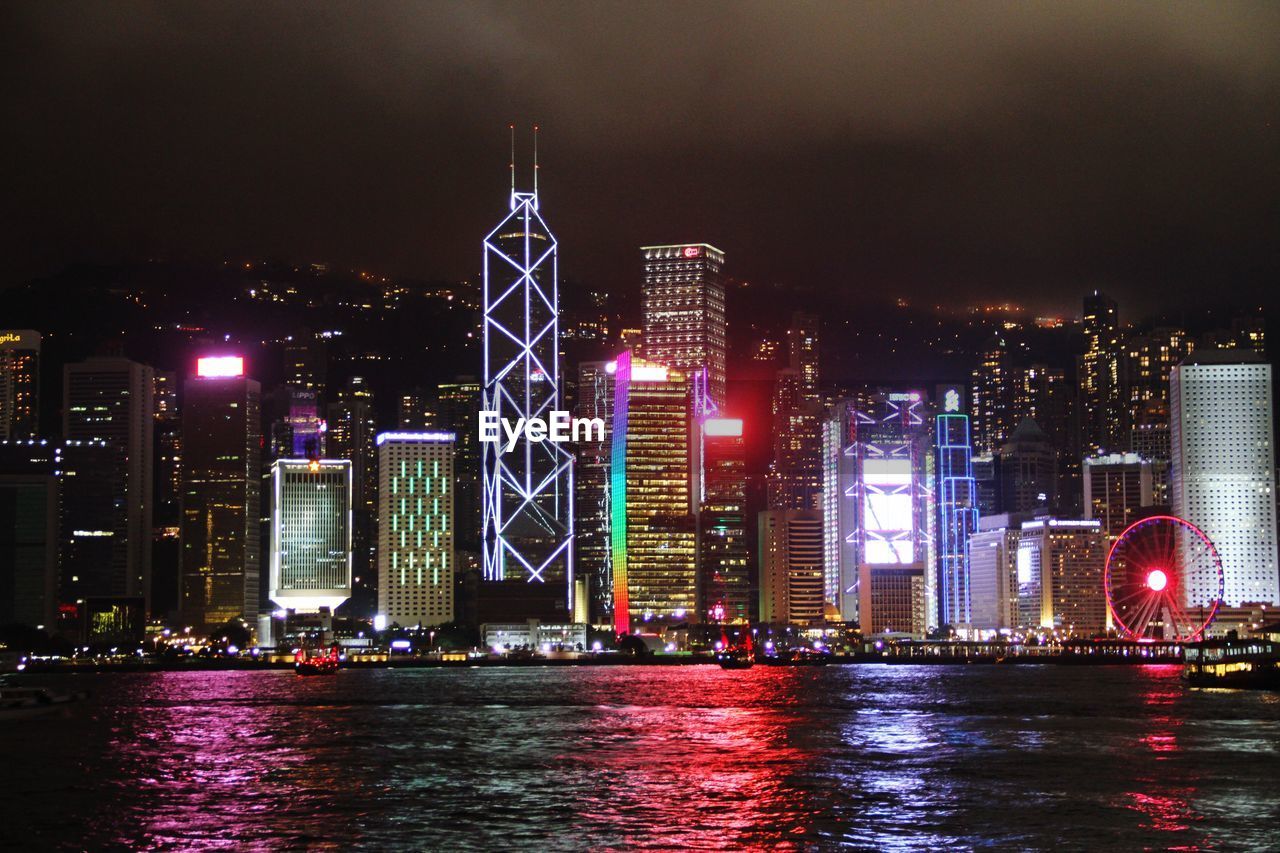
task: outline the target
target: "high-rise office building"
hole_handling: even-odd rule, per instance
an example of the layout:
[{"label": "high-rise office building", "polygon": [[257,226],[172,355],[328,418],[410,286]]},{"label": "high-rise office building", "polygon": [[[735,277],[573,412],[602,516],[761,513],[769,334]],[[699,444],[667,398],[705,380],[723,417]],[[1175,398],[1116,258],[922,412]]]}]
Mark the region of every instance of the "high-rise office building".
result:
[{"label": "high-rise office building", "polygon": [[626,351],[616,361],[610,472],[611,547],[614,594],[614,627],[622,635],[650,620],[697,619],[697,541],[694,511],[697,504],[694,451],[691,383],[682,371],[634,358]]},{"label": "high-rise office building", "polygon": [[824,590],[823,516],[819,510],[765,510],[758,514],[759,533],[760,621],[767,624],[815,625],[822,622],[827,614]]},{"label": "high-rise office building", "polygon": [[1083,492],[1085,519],[1097,519],[1110,541],[1114,541],[1134,522],[1144,516],[1144,511],[1155,504],[1154,467],[1168,464],[1144,459],[1132,453],[1090,457],[1083,460]]},{"label": "high-rise office building", "polygon": [[972,440],[976,453],[991,454],[1002,446],[1016,425],[1015,372],[1011,366],[1007,343],[1001,335],[994,335],[981,350],[978,367],[973,371],[970,401],[972,421]]},{"label": "high-rise office building", "polygon": [[242,358],[225,356],[198,359],[196,375],[185,382],[182,415],[181,613],[186,624],[201,629],[215,628],[234,618],[243,618],[252,626],[258,617],[261,549],[260,520],[261,473],[260,456],[261,433],[260,418],[261,392],[259,383],[246,377]]},{"label": "high-rise office building", "polygon": [[741,418],[705,418],[701,424],[702,444],[702,500],[699,512],[699,544],[698,565],[701,618],[721,622],[746,622],[750,619],[749,550],[747,536],[745,451]]},{"label": "high-rise office building", "polygon": [[610,483],[609,474],[615,362],[590,361],[579,364],[575,415],[580,418],[600,418],[605,424],[603,440],[597,442],[594,435],[575,444],[576,461],[575,478],[575,578],[587,585],[589,597],[589,617],[593,623],[602,624],[613,621],[610,525]]},{"label": "high-rise office building", "polygon": [[[1272,369],[1259,355],[1238,350],[1199,350],[1173,369],[1171,377],[1172,497],[1173,512],[1203,530],[1213,542],[1221,559],[1225,583],[1222,601],[1234,607],[1246,602],[1280,604],[1280,577],[1277,566],[1277,546]],[[1205,573],[1188,578],[1187,602],[1201,602],[1212,599],[1217,593],[1216,578]]]},{"label": "high-rise office building", "polygon": [[1079,361],[1079,407],[1082,453],[1088,456],[1122,449],[1128,438],[1122,387],[1122,346],[1117,303],[1105,294],[1097,290],[1084,298],[1082,325],[1085,341],[1085,350]]},{"label": "high-rise office building", "polygon": [[997,457],[997,469],[1000,480],[999,507],[1002,512],[1023,512],[1057,507],[1058,455],[1049,438],[1036,422],[1029,418],[1024,418],[1000,450]]},{"label": "high-rise office building", "polygon": [[969,417],[963,404],[963,389],[956,387],[941,388],[939,398],[941,411],[936,418],[938,536],[938,594],[941,623],[956,626],[969,624],[971,619],[969,539],[977,528],[978,516],[977,485],[973,473]]},{"label": "high-rise office building", "polygon": [[379,434],[379,484],[378,613],[386,616],[388,623],[406,626],[434,626],[455,620],[454,475],[455,434],[446,432],[396,432]]},{"label": "high-rise office building", "polygon": [[823,407],[811,396],[816,396],[816,388],[810,394],[801,370],[787,368],[777,372],[772,406],[773,426],[772,435],[773,451],[767,483],[767,506],[771,509],[815,509],[819,507],[822,493],[822,472],[821,463]]},{"label": "high-rise office building", "polygon": [[284,383],[292,388],[315,393],[318,401],[324,397],[327,377],[327,366],[328,358],[326,340],[305,330],[294,335],[284,347]]},{"label": "high-rise office building", "polygon": [[64,367],[64,438],[74,441],[105,441],[123,455],[125,469],[125,500],[127,517],[124,595],[143,597],[149,613],[154,503],[154,428],[155,424],[154,375],[152,368],[122,357],[100,356]]},{"label": "high-rise office building", "polygon": [[[535,175],[533,192],[516,192],[514,169],[508,213],[484,241],[483,410],[511,423],[561,410],[557,242],[541,215]],[[547,584],[558,594],[569,612],[574,612],[573,553],[573,456],[558,442],[532,440],[526,430],[513,446],[485,441],[482,450],[482,526],[483,569],[485,580]],[[473,433],[469,427],[458,434]]]},{"label": "high-rise office building", "polygon": [[848,399],[835,402],[827,425],[824,518],[826,540],[838,545],[827,561],[829,594],[834,586],[843,620],[860,622],[864,633],[903,632],[921,636],[937,624],[934,465],[934,435],[926,414],[924,394],[912,392],[878,392],[860,400]]},{"label": "high-rise office building", "polygon": [[354,375],[329,406],[329,416],[324,440],[326,456],[333,459],[343,459],[351,461],[353,484],[353,518],[352,537],[354,586],[352,607],[359,615],[371,615],[377,601],[377,575],[375,557],[376,546],[374,529],[377,509],[377,430],[374,394],[365,378]]},{"label": "high-rise office building", "polygon": [[457,437],[455,445],[455,515],[457,523],[455,547],[478,555],[481,550],[481,539],[483,522],[482,457],[477,428],[477,413],[482,408],[483,383],[474,376],[463,375],[437,385],[435,399],[437,417],[430,429],[453,432]]},{"label": "high-rise office building", "polygon": [[76,635],[75,625],[82,616],[86,599],[132,596],[140,606],[143,600],[139,593],[129,591],[125,571],[128,518],[125,500],[125,462],[117,448],[103,441],[58,441],[27,439],[0,443],[0,474],[52,477],[56,488],[56,573],[52,589],[58,609],[58,628]]},{"label": "high-rise office building", "polygon": [[0,470],[0,625],[50,626],[55,615],[55,582],[57,562],[57,526],[58,484],[53,473],[10,473]]},{"label": "high-rise office building", "polygon": [[439,407],[434,393],[421,388],[416,388],[401,394],[398,403],[398,414],[397,421],[398,429],[404,431],[412,431],[435,430],[440,428],[441,422]]},{"label": "high-rise office building", "polygon": [[788,367],[799,375],[801,400],[806,403],[820,403],[819,389],[820,385],[819,337],[820,319],[815,315],[797,311],[792,315],[792,319],[787,331]]},{"label": "high-rise office building", "polygon": [[273,462],[270,538],[269,598],[278,608],[299,613],[331,613],[352,595],[352,465],[348,460],[318,459],[280,459]]},{"label": "high-rise office building", "polygon": [[722,273],[725,254],[708,243],[641,247],[644,258],[643,312],[643,336],[646,360],[677,369],[691,377],[707,369],[709,397],[717,408],[725,404],[726,350],[725,288]]},{"label": "high-rise office building", "polygon": [[1021,536],[1021,517],[1004,514],[981,517],[977,531],[970,536],[970,624],[976,632],[1009,632],[1018,627],[1019,621],[1018,599],[1018,553]]},{"label": "high-rise office building", "polygon": [[[1169,382],[1173,367],[1189,355],[1195,348],[1195,341],[1184,328],[1166,326],[1144,333],[1130,335],[1125,342],[1122,377],[1126,424],[1130,431],[1127,451],[1140,452],[1136,445],[1142,431],[1160,427],[1167,433],[1168,423]],[[1155,458],[1168,459],[1167,455]],[[1156,418],[1162,415],[1163,421]]]},{"label": "high-rise office building", "polygon": [[35,330],[0,330],[0,440],[27,438],[37,435],[39,416],[39,377],[42,336]]},{"label": "high-rise office building", "polygon": [[1022,628],[1053,630],[1069,636],[1090,637],[1106,632],[1108,618],[1103,579],[1103,574],[1109,543],[1098,521],[1070,520],[1044,517],[1022,523],[1017,553],[1018,621]]}]

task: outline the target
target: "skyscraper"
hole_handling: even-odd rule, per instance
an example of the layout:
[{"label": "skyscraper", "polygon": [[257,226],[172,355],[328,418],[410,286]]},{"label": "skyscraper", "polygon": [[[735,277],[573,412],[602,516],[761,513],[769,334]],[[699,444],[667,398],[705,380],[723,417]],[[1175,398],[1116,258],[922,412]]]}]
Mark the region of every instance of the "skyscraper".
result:
[{"label": "skyscraper", "polygon": [[980,519],[978,529],[970,538],[970,623],[975,631],[1006,632],[1018,627],[1018,566],[1017,559],[1021,534],[1021,521],[1006,514],[999,514]]},{"label": "skyscraper", "polygon": [[746,476],[742,420],[731,418],[707,418],[702,423],[702,501],[699,513],[699,599],[702,618],[716,621],[747,622],[750,616],[746,498]]},{"label": "skyscraper", "polygon": [[643,335],[645,359],[674,368],[694,377],[703,367],[708,371],[708,395],[717,408],[725,404],[726,350],[725,290],[721,271],[726,257],[722,251],[707,243],[641,247],[644,258],[643,314]]},{"label": "skyscraper", "polygon": [[99,356],[64,367],[64,437],[71,441],[105,441],[123,455],[125,470],[125,497],[127,516],[124,595],[144,598],[148,613],[150,608],[154,493],[154,377],[152,368],[121,357]]},{"label": "skyscraper", "polygon": [[195,377],[185,381],[182,417],[182,515],[181,612],[185,623],[200,628],[214,628],[236,617],[254,625],[259,611],[261,466],[260,461],[260,384],[246,377],[241,357],[199,358]]},{"label": "skyscraper", "polygon": [[280,459],[272,465],[272,495],[270,544],[269,597],[279,608],[300,613],[331,613],[352,595],[352,465],[348,460]]},{"label": "skyscraper", "polygon": [[587,585],[590,598],[589,614],[592,621],[598,623],[612,622],[613,594],[609,529],[610,519],[610,482],[609,475],[615,362],[592,361],[579,364],[576,415],[581,418],[601,418],[605,424],[604,441],[584,440],[576,443],[575,496],[575,577]]},{"label": "skyscraper", "polygon": [[1049,629],[1073,636],[1087,637],[1104,633],[1107,623],[1107,609],[1103,580],[1103,574],[1109,543],[1098,521],[1066,520],[1045,517],[1022,523],[1017,555],[1018,607],[1018,625],[1030,629]]},{"label": "skyscraper", "polygon": [[837,553],[828,557],[828,589],[835,582],[842,619],[860,622],[865,635],[889,630],[921,635],[937,624],[935,543],[934,436],[925,414],[925,402],[921,392],[876,392],[861,400],[845,399],[834,404],[827,427],[826,451],[835,458],[829,459],[824,494],[825,537],[839,544]]},{"label": "skyscraper", "polygon": [[972,438],[975,451],[980,454],[991,454],[1003,445],[1015,426],[1015,382],[1006,342],[1000,335],[994,335],[983,348],[978,367],[973,371],[970,403],[972,418]]},{"label": "skyscraper", "polygon": [[997,459],[997,469],[1000,479],[1000,511],[1005,512],[1024,512],[1033,510],[1054,508],[1057,504],[1057,453],[1048,437],[1035,421],[1025,417],[1000,450]]},{"label": "skyscraper", "polygon": [[800,381],[800,392],[802,400],[807,403],[818,403],[820,399],[819,389],[820,385],[819,337],[820,319],[815,315],[798,311],[793,314],[787,333],[788,359],[788,367],[798,373]]},{"label": "skyscraper", "polygon": [[54,594],[57,560],[57,523],[58,487],[55,476],[49,472],[11,473],[0,471],[0,624],[43,625],[51,625],[55,610]]},{"label": "skyscraper", "polygon": [[940,401],[942,410],[936,417],[937,473],[937,504],[939,513],[938,542],[938,591],[941,608],[940,621],[953,626],[970,624],[971,618],[970,591],[970,538],[977,527],[978,515],[977,485],[973,473],[969,417],[965,412],[960,388],[952,387],[942,390]]},{"label": "skyscraper", "polygon": [[787,368],[777,372],[772,408],[773,424],[773,452],[767,483],[767,504],[770,509],[817,509],[820,503],[822,491],[822,470],[821,465],[823,408],[816,400],[816,387],[810,390],[800,369]]},{"label": "skyscraper", "polygon": [[1122,449],[1128,438],[1122,391],[1121,341],[1117,303],[1105,294],[1096,290],[1084,298],[1082,328],[1085,339],[1085,350],[1079,361],[1079,402],[1083,454],[1090,455]]},{"label": "skyscraper", "polygon": [[[557,242],[541,216],[535,168],[534,192],[516,192],[513,176],[508,215],[484,240],[484,372],[483,409],[514,424],[519,418],[544,417],[562,408],[558,324]],[[531,440],[527,430],[510,450],[496,441],[483,444],[483,569],[487,581],[515,580],[551,584],[561,589],[568,610],[573,613],[573,456],[557,442]]]},{"label": "skyscraper", "polygon": [[481,381],[470,375],[463,375],[437,385],[435,402],[438,423],[431,428],[455,433],[455,516],[457,524],[455,547],[476,554],[480,552],[483,520],[482,459],[480,444],[477,437],[477,413],[482,407],[483,390]]},{"label": "skyscraper", "polygon": [[697,545],[694,509],[696,505],[692,425],[692,391],[688,378],[681,371],[634,358],[626,351],[616,361],[610,472],[611,545],[614,592],[614,626],[621,635],[649,620],[681,620],[697,618]]},{"label": "skyscraper", "polygon": [[34,437],[38,432],[39,408],[39,371],[42,336],[35,330],[0,330],[0,440]]},{"label": "skyscraper", "polygon": [[[1277,548],[1272,369],[1259,355],[1239,350],[1198,350],[1173,369],[1171,377],[1172,495],[1173,512],[1203,530],[1214,543],[1221,559],[1225,584],[1222,600],[1229,606],[1239,606],[1242,602],[1280,604],[1280,577],[1277,566]],[[1199,602],[1212,599],[1217,593],[1216,580],[1206,574],[1188,578],[1187,602]]]},{"label": "skyscraper", "polygon": [[433,626],[452,622],[455,611],[454,508],[454,462],[455,434],[446,432],[397,432],[380,434],[377,439],[379,451],[378,610],[391,624]]},{"label": "skyscraper", "polygon": [[353,484],[353,516],[352,539],[354,584],[352,608],[361,615],[370,615],[377,602],[374,522],[377,510],[377,453],[376,444],[377,426],[373,391],[364,377],[353,376],[329,406],[328,428],[324,438],[326,457],[351,461]]},{"label": "skyscraper", "polygon": [[823,519],[821,511],[790,509],[786,510],[766,510],[759,513],[760,621],[767,624],[813,625],[823,621],[825,614],[823,556]]},{"label": "skyscraper", "polygon": [[1114,541],[1130,525],[1143,516],[1143,509],[1152,507],[1154,503],[1154,466],[1168,464],[1144,459],[1134,453],[1089,457],[1083,460],[1083,492],[1085,519],[1097,519],[1110,541]]}]

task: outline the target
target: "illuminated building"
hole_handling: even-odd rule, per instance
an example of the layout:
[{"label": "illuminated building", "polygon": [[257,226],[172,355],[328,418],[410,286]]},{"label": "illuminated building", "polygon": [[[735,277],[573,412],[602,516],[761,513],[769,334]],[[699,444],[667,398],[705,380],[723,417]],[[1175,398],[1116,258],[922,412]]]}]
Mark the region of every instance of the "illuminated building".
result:
[{"label": "illuminated building", "polygon": [[444,432],[397,432],[378,435],[379,461],[378,613],[385,616],[389,624],[432,626],[454,621],[454,480],[453,473],[455,434]]},{"label": "illuminated building", "polygon": [[823,515],[818,510],[766,510],[759,513],[760,621],[767,624],[813,625],[821,623],[825,616],[823,553]]},{"label": "illuminated building", "polygon": [[821,465],[823,408],[816,400],[817,388],[809,389],[800,370],[787,368],[777,372],[772,406],[773,424],[773,452],[767,484],[767,504],[770,509],[817,509],[821,500],[822,490],[822,470]]},{"label": "illuminated building", "polygon": [[684,372],[635,358],[626,351],[616,361],[610,472],[611,540],[615,628],[620,635],[648,620],[681,620],[697,618],[697,546],[693,471],[697,469],[692,438],[692,386]]},{"label": "illuminated building", "polygon": [[0,330],[0,440],[27,438],[37,435],[39,415],[39,370],[42,335],[34,330]]},{"label": "illuminated building", "polygon": [[[535,165],[533,192],[516,192],[513,162],[509,213],[484,240],[484,380],[482,408],[511,423],[562,409],[559,365],[557,241],[541,216]],[[573,456],[558,442],[531,440],[527,430],[510,450],[496,442],[482,443],[482,473],[483,574],[487,581],[507,580],[546,584],[558,591],[569,612],[573,613]],[[462,433],[475,432],[471,424]]]},{"label": "illuminated building", "polygon": [[1022,512],[1055,507],[1057,503],[1057,453],[1048,437],[1035,421],[1028,417],[1022,420],[997,455],[997,469],[1000,480],[999,508],[1001,512]]},{"label": "illuminated building", "polygon": [[323,455],[323,442],[324,426],[319,413],[319,403],[317,391],[290,388],[288,395],[288,421],[291,444],[289,455],[298,458],[318,458]]},{"label": "illuminated building", "polygon": [[832,601],[846,621],[859,621],[865,635],[890,631],[922,635],[937,624],[935,543],[934,436],[925,415],[925,403],[920,392],[876,392],[860,400],[846,399],[835,402],[826,427],[827,472],[823,514],[827,540],[838,544],[827,560],[828,595],[834,590],[838,599]]},{"label": "illuminated building", "polygon": [[374,527],[377,509],[377,429],[373,391],[363,377],[353,376],[329,406],[329,415],[324,440],[326,457],[351,461],[354,490],[352,539],[353,543],[354,600],[351,608],[360,615],[369,615],[377,602]]},{"label": "illuminated building", "polygon": [[975,451],[981,454],[990,454],[1002,446],[1014,428],[1015,385],[1014,372],[1010,365],[1007,345],[1003,338],[996,334],[983,348],[978,367],[973,371],[970,403],[972,419],[972,440]]},{"label": "illuminated building", "polygon": [[[1238,350],[1199,350],[1172,370],[1170,395],[1172,452],[1171,489],[1173,513],[1202,529],[1213,542],[1221,558],[1225,582],[1223,600],[1229,607],[1249,603],[1280,603],[1277,560],[1272,369],[1259,355]],[[1203,573],[1189,577],[1188,601],[1208,601],[1217,593],[1215,579]]]},{"label": "illuminated building", "polygon": [[[1178,327],[1161,327],[1144,334],[1132,334],[1124,345],[1123,379],[1126,425],[1131,431],[1128,449],[1137,452],[1134,442],[1138,441],[1138,433],[1142,424],[1150,428],[1156,424],[1152,415],[1164,414],[1163,426],[1167,430],[1169,383],[1173,367],[1190,355],[1195,348],[1195,343],[1186,330]],[[1168,459],[1167,454],[1156,458]]]},{"label": "illuminated building", "polygon": [[331,613],[352,595],[352,465],[348,460],[280,459],[272,465],[272,489],[269,592],[270,599],[281,609],[304,613]]},{"label": "illuminated building", "polygon": [[455,433],[455,516],[457,523],[454,547],[478,554],[481,548],[482,518],[482,460],[476,425],[477,412],[482,408],[482,384],[475,376],[457,376],[453,381],[438,383],[436,391],[437,422],[431,428]]},{"label": "illuminated building", "polygon": [[324,338],[305,332],[292,337],[284,348],[284,384],[296,389],[315,393],[318,401],[324,395],[327,376],[327,361],[326,342]]},{"label": "illuminated building", "polygon": [[432,430],[441,428],[439,408],[434,395],[420,388],[401,394],[398,404],[397,429],[404,431]]},{"label": "illuminated building", "polygon": [[210,358],[198,360],[196,376],[185,381],[182,420],[181,614],[185,624],[206,630],[238,617],[254,625],[258,616],[261,548],[260,519],[261,467],[260,384],[243,375],[243,362],[238,358],[233,362]]},{"label": "illuminated building", "polygon": [[154,494],[154,376],[151,368],[122,357],[99,356],[64,367],[64,397],[63,434],[66,439],[78,441],[105,441],[123,455],[125,467],[125,497],[128,519],[125,535],[124,595],[142,597],[150,608]]},{"label": "illuminated building", "polygon": [[1131,523],[1146,515],[1141,511],[1154,505],[1154,469],[1157,465],[1163,467],[1166,463],[1142,459],[1134,453],[1090,457],[1083,460],[1083,491],[1085,519],[1097,519],[1110,540],[1114,541]]},{"label": "illuminated building", "polygon": [[[707,418],[702,423],[702,501],[699,511],[699,597],[702,619],[721,622],[747,622],[750,616],[750,597],[748,571],[749,553],[747,538],[745,451],[743,437],[743,420],[730,418]],[[817,568],[821,572],[821,557]]]},{"label": "illuminated building", "polygon": [[819,388],[819,333],[820,321],[818,316],[797,311],[793,315],[787,333],[789,368],[799,374],[800,394],[803,403],[820,403]]},{"label": "illuminated building", "polygon": [[644,247],[643,326],[644,356],[649,361],[675,368],[692,377],[706,367],[710,400],[718,407],[723,407],[726,377],[726,344],[725,289],[721,272],[726,257],[722,251],[707,243]]},{"label": "illuminated building", "polygon": [[1121,354],[1122,350],[1116,302],[1097,290],[1084,298],[1082,327],[1085,338],[1085,350],[1080,359],[1080,417],[1083,455],[1091,455],[1118,450],[1127,439],[1122,396]]},{"label": "illuminated building", "polygon": [[1079,437],[1072,424],[1071,412],[1076,390],[1068,385],[1065,370],[1041,364],[1033,364],[1018,370],[1013,412],[1018,419],[1029,417],[1043,430],[1056,456],[1057,482],[1055,488],[1060,511],[1076,513],[1079,509],[1077,503],[1080,492],[1080,468]]},{"label": "illuminated building", "polygon": [[591,361],[579,363],[576,417],[602,418],[606,427],[603,441],[584,440],[575,443],[576,462],[575,477],[575,578],[587,587],[590,605],[589,618],[594,623],[610,623],[613,615],[610,525],[610,446],[615,388],[612,362]]},{"label": "illuminated building", "polygon": [[156,370],[154,375],[155,429],[155,471],[152,554],[152,613],[157,619],[176,620],[180,598],[179,585],[181,547],[179,534],[181,521],[181,440],[182,424],[178,401],[179,379],[177,372]]},{"label": "illuminated building", "polygon": [[973,630],[999,632],[1013,630],[1019,625],[1017,560],[1021,533],[1021,518],[1002,514],[980,518],[978,530],[970,536],[970,624]]},{"label": "illuminated building", "polygon": [[940,396],[941,412],[936,417],[938,536],[938,594],[941,607],[941,623],[956,626],[969,624],[971,618],[969,540],[977,527],[978,515],[977,485],[973,473],[969,417],[964,411],[962,388],[951,387],[942,389]]},{"label": "illuminated building", "polygon": [[1079,637],[1089,637],[1106,632],[1108,618],[1103,579],[1104,566],[1110,543],[1097,520],[1063,520],[1046,517],[1024,522],[1021,527],[1017,556],[1018,626],[1028,629],[1048,629]]}]

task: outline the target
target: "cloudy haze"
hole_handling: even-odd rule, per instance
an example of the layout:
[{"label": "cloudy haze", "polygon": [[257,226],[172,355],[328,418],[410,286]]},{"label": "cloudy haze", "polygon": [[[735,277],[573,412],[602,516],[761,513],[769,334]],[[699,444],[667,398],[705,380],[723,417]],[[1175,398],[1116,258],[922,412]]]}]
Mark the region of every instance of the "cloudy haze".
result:
[{"label": "cloudy haze", "polygon": [[507,122],[541,123],[543,208],[562,242],[562,269],[573,278],[619,289],[636,287],[638,244],[703,239],[727,250],[732,274],[742,278],[812,285],[850,295],[890,292],[953,303],[1005,297],[1045,308],[1074,309],[1079,290],[1101,284],[1145,311],[1232,288],[1241,301],[1258,298],[1280,277],[1280,5],[781,3],[6,4],[3,10],[4,115],[9,144],[5,284],[82,259],[106,260],[151,254],[314,259],[418,276],[469,277],[480,264],[479,239],[499,218],[506,198]]}]

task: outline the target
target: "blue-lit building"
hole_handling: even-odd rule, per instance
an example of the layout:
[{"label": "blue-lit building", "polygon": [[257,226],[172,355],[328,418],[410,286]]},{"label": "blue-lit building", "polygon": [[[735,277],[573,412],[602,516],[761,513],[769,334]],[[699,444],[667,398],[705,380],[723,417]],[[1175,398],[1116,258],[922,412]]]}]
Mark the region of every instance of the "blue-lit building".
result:
[{"label": "blue-lit building", "polygon": [[939,412],[936,417],[938,535],[937,539],[939,616],[941,623],[955,627],[969,625],[972,620],[970,571],[970,539],[978,524],[978,497],[973,468],[970,423],[963,401],[963,390],[955,385],[939,389]]}]

